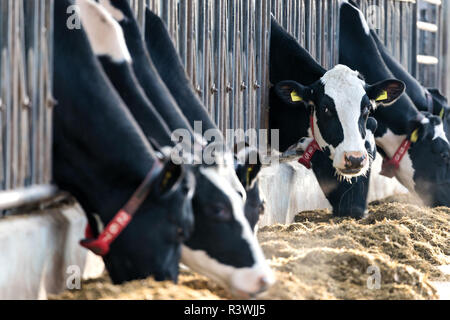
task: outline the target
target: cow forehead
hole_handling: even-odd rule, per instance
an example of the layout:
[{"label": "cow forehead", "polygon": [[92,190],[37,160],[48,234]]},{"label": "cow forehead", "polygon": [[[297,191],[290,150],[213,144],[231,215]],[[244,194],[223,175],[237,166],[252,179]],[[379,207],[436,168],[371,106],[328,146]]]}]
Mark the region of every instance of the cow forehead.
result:
[{"label": "cow forehead", "polygon": [[364,88],[365,82],[358,77],[358,72],[351,69],[343,65],[337,65],[332,69],[325,73],[321,80],[321,84],[323,85],[325,94],[334,100],[336,109],[348,109],[352,107],[360,108],[360,104],[362,99],[366,93]]}]

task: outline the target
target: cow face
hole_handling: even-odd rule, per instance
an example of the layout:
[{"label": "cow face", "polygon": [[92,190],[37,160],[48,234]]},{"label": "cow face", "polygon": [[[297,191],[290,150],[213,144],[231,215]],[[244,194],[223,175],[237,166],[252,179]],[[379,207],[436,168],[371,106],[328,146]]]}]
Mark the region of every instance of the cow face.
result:
[{"label": "cow face", "polygon": [[193,226],[193,220],[192,199],[195,187],[195,179],[191,168],[179,166],[167,161],[161,173],[154,179],[152,191],[123,233],[112,243],[110,252],[105,258],[105,263],[113,283],[118,283],[147,277],[152,274],[157,281],[170,280],[176,280],[178,275],[178,268],[181,252],[181,243],[190,236]]},{"label": "cow face", "polygon": [[236,175],[231,154],[219,155],[224,159],[211,166],[202,165],[195,168],[197,185],[193,201],[193,206],[195,218],[195,228],[192,235],[182,248],[182,262],[192,269],[209,277],[229,289],[236,296],[246,298],[251,297],[267,289],[274,281],[273,275],[265,259],[261,249],[244,214],[244,205],[246,201],[246,192]]},{"label": "cow face", "polygon": [[[399,172],[396,176],[401,180],[399,175],[407,171],[412,178],[413,188],[408,188],[412,191],[416,192],[424,202],[425,204],[433,207],[438,206],[450,206],[450,146],[444,131],[444,127],[441,119],[426,112],[421,113],[426,117],[420,122],[418,134],[419,139],[409,151],[409,154],[401,161]],[[408,176],[404,173],[403,176]]]},{"label": "cow face", "polygon": [[275,86],[275,93],[287,103],[293,106],[305,107],[305,103],[312,109],[314,137],[322,150],[329,150],[333,165],[339,175],[349,179],[366,173],[369,167],[369,155],[365,147],[366,123],[370,112],[379,105],[388,106],[395,102],[404,91],[405,85],[399,80],[386,80],[373,85],[368,85],[360,78],[358,73],[342,65],[338,65],[329,71],[317,82],[309,86],[304,86],[293,81],[282,81]]},{"label": "cow face", "polygon": [[256,149],[247,146],[239,152],[235,154],[235,169],[237,177],[246,190],[247,197],[244,210],[246,218],[250,225],[250,226],[254,232],[260,218],[260,216],[264,214],[265,206],[265,202],[259,189],[258,176],[262,166],[260,155]]}]

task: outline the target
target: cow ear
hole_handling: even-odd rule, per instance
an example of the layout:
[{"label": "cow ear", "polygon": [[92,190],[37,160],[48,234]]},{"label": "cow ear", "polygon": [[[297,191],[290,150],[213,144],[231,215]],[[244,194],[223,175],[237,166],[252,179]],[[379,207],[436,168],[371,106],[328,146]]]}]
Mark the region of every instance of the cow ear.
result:
[{"label": "cow ear", "polygon": [[257,149],[249,147],[245,147],[245,149],[240,151],[236,156],[238,163],[236,167],[236,172],[239,179],[246,190],[253,185],[253,183],[256,179],[260,171],[262,166],[261,157]]},{"label": "cow ear", "polygon": [[313,91],[310,87],[304,86],[294,81],[286,80],[287,81],[282,81],[276,84],[274,88],[275,94],[286,104],[294,106],[301,105],[304,103],[309,103],[312,99]]},{"label": "cow ear", "polygon": [[405,89],[405,84],[401,81],[393,79],[377,82],[376,84],[367,86],[366,91],[368,96],[370,100],[375,102],[378,105],[388,106],[392,104],[404,93]]},{"label": "cow ear", "polygon": [[170,160],[165,163],[163,168],[155,180],[155,192],[157,196],[162,196],[168,194],[177,189],[180,184],[184,174],[183,167],[180,165],[175,164]]}]

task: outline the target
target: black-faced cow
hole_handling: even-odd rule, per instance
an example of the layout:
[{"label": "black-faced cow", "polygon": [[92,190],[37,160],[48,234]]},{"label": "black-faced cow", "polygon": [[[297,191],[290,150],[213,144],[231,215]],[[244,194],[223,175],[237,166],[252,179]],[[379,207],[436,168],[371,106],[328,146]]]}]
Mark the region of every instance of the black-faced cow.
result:
[{"label": "black-faced cow", "polygon": [[373,30],[371,30],[370,33],[377,46],[378,50],[386,65],[396,78],[402,81],[406,84],[406,92],[418,110],[427,112],[439,116],[442,120],[447,139],[450,139],[450,108],[446,97],[441,94],[437,88],[425,88],[397,61],[391,56],[386,48]]},{"label": "black-faced cow", "polygon": [[[265,260],[261,250],[243,214],[243,203],[245,199],[245,192],[238,180],[227,174],[229,165],[226,161],[217,159],[213,165],[198,164],[190,166],[196,178],[196,186],[193,198],[194,220],[194,231],[183,249],[183,262],[189,266],[218,281],[237,295],[247,297],[265,290],[273,281],[273,276]],[[83,0],[82,11],[82,22],[105,71],[142,128],[149,140],[160,146],[174,146],[169,131],[154,121],[162,121],[150,101],[143,93],[130,65],[135,63],[128,53],[126,45],[120,49],[120,44],[125,42],[122,32],[116,30],[121,27],[104,8],[92,1]],[[104,39],[108,39],[109,48],[104,47]],[[99,38],[95,37],[96,31],[103,35]],[[112,47],[123,51],[115,50],[110,51]],[[215,157],[221,157],[219,152]],[[182,160],[187,161],[189,157]]]},{"label": "black-faced cow", "polygon": [[[60,188],[73,194],[84,208],[95,237],[101,235],[96,241],[106,242],[116,237],[103,259],[113,282],[117,283],[154,275],[157,280],[177,279],[181,242],[189,236],[193,223],[191,200],[195,180],[189,169],[169,162],[162,165],[136,122],[104,74],[92,51],[84,31],[76,28],[69,29],[67,22],[73,1],[59,0],[55,2],[54,17],[55,30],[54,39],[54,94],[59,104],[54,111],[53,173],[55,182]],[[132,221],[126,211],[132,207],[135,213]],[[141,203],[138,209],[135,203],[127,203],[128,198]],[[129,223],[120,234],[115,233],[124,226]],[[142,193],[132,194],[138,188]],[[138,187],[145,180],[144,188]],[[93,245],[89,240],[84,245]],[[101,225],[106,226],[102,232]]]},{"label": "black-faced cow", "polygon": [[[433,206],[450,204],[450,195],[449,144],[443,133],[442,122],[438,117],[420,113],[407,95],[403,95],[392,107],[384,108],[379,108],[375,111],[374,116],[378,122],[378,128],[375,134],[378,149],[385,158],[384,173],[391,176],[395,175],[400,182],[412,192],[416,192],[426,204]],[[347,2],[342,2],[340,10],[340,31],[339,56],[340,62],[358,70],[370,82],[382,81],[393,76],[384,62],[370,33],[369,27],[361,11]]]},{"label": "black-faced cow", "polygon": [[[368,86],[358,77],[358,73],[340,65],[327,73],[294,38],[290,35],[272,18],[270,69],[270,80],[275,85],[270,91],[270,129],[280,129],[280,152],[296,144],[300,138],[312,137],[311,122],[314,126],[314,136],[323,151],[314,153],[312,160],[312,167],[322,189],[333,208],[333,215],[363,217],[367,206],[367,191],[369,184],[370,159],[375,155],[371,133],[365,129],[374,130],[377,124],[372,120],[366,125],[368,114],[372,106],[369,96],[375,101],[378,88],[394,85],[401,86],[399,82],[389,81],[373,86]],[[342,153],[351,151],[347,158],[355,151],[363,155],[356,157],[365,159],[346,159],[345,155],[337,156],[336,149]],[[344,143],[345,138],[358,140],[355,146],[348,142]],[[336,170],[347,179],[336,178]],[[393,100],[400,94],[402,90],[391,96]],[[299,144],[304,145],[305,140]]]}]

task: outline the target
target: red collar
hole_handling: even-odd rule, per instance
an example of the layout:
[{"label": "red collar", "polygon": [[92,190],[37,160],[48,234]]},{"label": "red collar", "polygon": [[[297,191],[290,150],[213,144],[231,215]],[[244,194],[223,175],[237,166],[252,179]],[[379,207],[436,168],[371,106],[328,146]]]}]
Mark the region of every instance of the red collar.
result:
[{"label": "red collar", "polygon": [[321,149],[317,142],[315,138],[314,129],[314,122],[313,111],[310,116],[310,125],[312,133],[313,140],[307,147],[303,154],[299,159],[298,162],[303,165],[308,169],[311,169],[311,162],[312,158],[316,151],[321,150]]},{"label": "red collar", "polygon": [[401,161],[410,148],[413,142],[417,142],[418,138],[418,129],[416,129],[409,138],[404,139],[392,158],[387,158],[387,157],[383,159],[382,169],[380,174],[389,178],[393,178],[395,176],[396,170],[398,170],[400,166]]},{"label": "red collar", "polygon": [[86,239],[80,240],[80,245],[100,256],[104,256],[109,252],[111,244],[120,234],[131,221],[134,215],[149,193],[155,178],[162,170],[162,166],[158,159],[154,163],[152,168],[149,172],[144,180],[139,186],[123,208],[121,208],[96,239],[93,236],[89,223],[86,228]]}]

